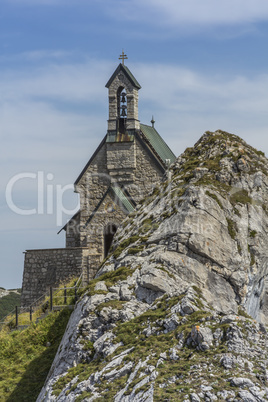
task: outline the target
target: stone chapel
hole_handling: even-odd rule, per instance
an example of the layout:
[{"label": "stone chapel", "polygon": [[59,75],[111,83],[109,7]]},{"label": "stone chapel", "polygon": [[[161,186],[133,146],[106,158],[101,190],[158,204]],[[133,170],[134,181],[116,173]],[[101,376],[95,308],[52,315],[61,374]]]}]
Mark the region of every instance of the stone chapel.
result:
[{"label": "stone chapel", "polygon": [[122,62],[118,66],[106,84],[108,91],[109,115],[107,132],[97,148],[80,174],[74,184],[75,192],[80,194],[80,209],[60,231],[66,231],[66,248],[56,249],[26,250],[25,257],[22,291],[22,306],[26,306],[33,302],[51,287],[72,276],[79,276],[82,272],[84,284],[93,278],[101,262],[107,255],[114,235],[123,220],[161,179],[169,164],[177,158],[156,130],[152,119],[152,126],[141,124],[138,118],[138,93],[141,87],[135,77],[124,63],[126,57],[123,52]]}]

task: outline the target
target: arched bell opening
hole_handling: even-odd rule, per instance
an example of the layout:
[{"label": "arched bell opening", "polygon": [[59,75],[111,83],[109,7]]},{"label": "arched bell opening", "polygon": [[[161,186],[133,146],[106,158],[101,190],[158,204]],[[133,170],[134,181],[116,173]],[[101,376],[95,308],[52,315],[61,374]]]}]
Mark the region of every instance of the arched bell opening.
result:
[{"label": "arched bell opening", "polygon": [[108,223],[104,229],[104,258],[108,257],[107,256],[113,240],[113,238],[117,230],[117,226],[115,224],[111,223]]},{"label": "arched bell opening", "polygon": [[118,89],[117,94],[117,106],[118,126],[118,133],[123,134],[127,133],[126,132],[127,109],[127,99],[126,92],[124,87],[120,86]]}]

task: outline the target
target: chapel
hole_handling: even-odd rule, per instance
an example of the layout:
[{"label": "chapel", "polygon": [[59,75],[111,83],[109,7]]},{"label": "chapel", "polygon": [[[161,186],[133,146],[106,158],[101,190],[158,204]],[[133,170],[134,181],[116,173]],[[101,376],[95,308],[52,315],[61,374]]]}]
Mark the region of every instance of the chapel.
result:
[{"label": "chapel", "polygon": [[[83,271],[84,283],[93,278],[102,260],[107,256],[114,235],[124,218],[135,209],[136,205],[160,182],[168,166],[177,158],[155,128],[153,117],[150,125],[141,124],[138,117],[138,97],[141,86],[124,62],[127,57],[124,53],[119,57],[122,61],[114,71],[107,83],[109,112],[107,132],[103,139],[74,183],[75,192],[79,193],[80,199],[80,209],[60,231],[66,231],[66,248],[50,250],[27,250],[25,254],[24,277],[23,281],[22,298],[25,302],[32,299],[39,294],[37,290],[38,284],[42,290],[64,279],[64,275],[69,276]],[[37,275],[39,279],[31,280],[31,277]]]}]

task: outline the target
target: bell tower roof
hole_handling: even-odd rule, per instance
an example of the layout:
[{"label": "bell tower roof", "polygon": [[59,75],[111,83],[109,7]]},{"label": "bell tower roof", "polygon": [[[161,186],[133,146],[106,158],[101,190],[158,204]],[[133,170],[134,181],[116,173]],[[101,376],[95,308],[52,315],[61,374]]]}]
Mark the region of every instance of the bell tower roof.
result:
[{"label": "bell tower roof", "polygon": [[131,72],[125,65],[124,62],[127,57],[124,53],[119,58],[123,60],[118,66],[108,81],[106,85],[108,89],[109,113],[108,126],[109,139],[121,137],[125,140],[129,139],[133,135],[135,131],[140,130],[140,123],[138,119],[138,92],[141,86]]},{"label": "bell tower roof", "polygon": [[117,68],[112,75],[105,86],[108,89],[114,80],[119,74],[121,72],[125,75],[133,86],[134,87],[139,90],[140,88],[141,90],[141,86],[133,75],[130,71],[127,66],[120,63]]}]

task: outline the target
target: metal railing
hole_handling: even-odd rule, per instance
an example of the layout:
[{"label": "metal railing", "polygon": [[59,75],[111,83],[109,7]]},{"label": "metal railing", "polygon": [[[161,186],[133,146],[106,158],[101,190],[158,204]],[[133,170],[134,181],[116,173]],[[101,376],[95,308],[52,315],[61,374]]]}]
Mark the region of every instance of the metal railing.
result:
[{"label": "metal railing", "polygon": [[[28,306],[26,307],[21,307],[17,306],[1,320],[0,325],[0,331],[5,325],[11,329],[15,329],[24,328],[28,326],[32,323],[34,318],[35,322],[36,322],[44,316],[50,311],[59,310],[65,307],[69,307],[74,306],[78,299],[79,292],[82,288],[82,273],[73,287],[60,287],[56,288],[50,287],[49,291],[45,293]],[[39,312],[39,315],[36,315],[36,312]]]}]

